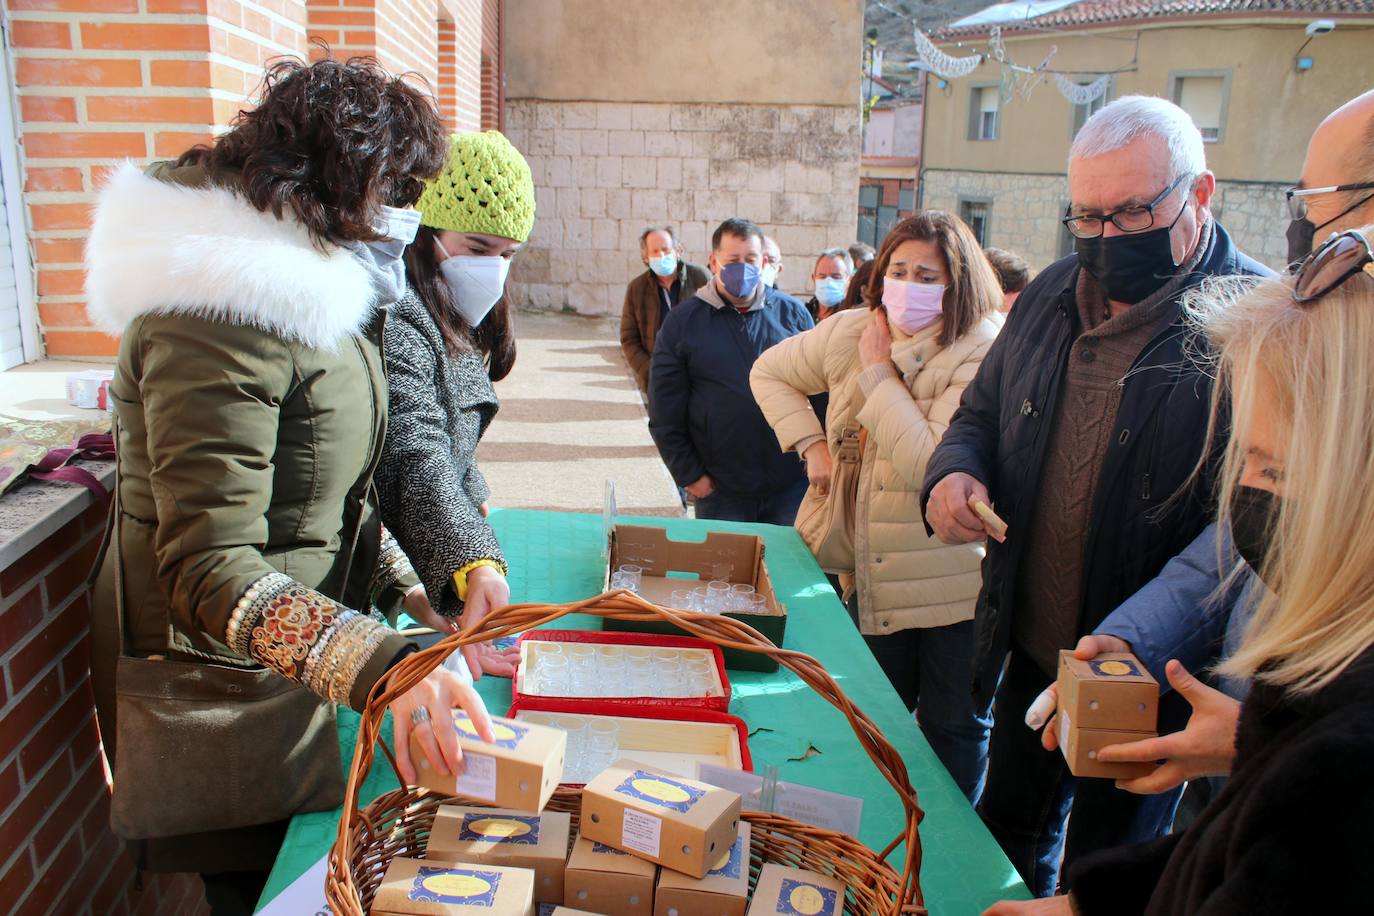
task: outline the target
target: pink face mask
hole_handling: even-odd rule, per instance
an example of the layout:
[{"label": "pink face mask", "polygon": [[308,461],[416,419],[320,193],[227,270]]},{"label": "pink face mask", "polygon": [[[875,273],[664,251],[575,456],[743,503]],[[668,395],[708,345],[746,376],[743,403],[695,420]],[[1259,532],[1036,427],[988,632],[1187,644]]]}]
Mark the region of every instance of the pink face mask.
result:
[{"label": "pink face mask", "polygon": [[882,303],[894,325],[907,334],[913,334],[942,317],[943,296],[946,286],[939,284],[916,283],[884,277]]}]

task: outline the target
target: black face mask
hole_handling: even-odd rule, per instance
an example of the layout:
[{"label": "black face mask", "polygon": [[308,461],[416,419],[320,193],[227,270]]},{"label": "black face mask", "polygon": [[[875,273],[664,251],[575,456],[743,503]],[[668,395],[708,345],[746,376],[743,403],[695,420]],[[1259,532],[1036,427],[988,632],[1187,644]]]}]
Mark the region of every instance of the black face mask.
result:
[{"label": "black face mask", "polygon": [[1317,232],[1374,199],[1374,195],[1363,198],[1319,226],[1315,225],[1306,217],[1291,220],[1286,232],[1287,248],[1287,263],[1291,267],[1305,259],[1314,250],[1314,242]]},{"label": "black face mask", "polygon": [[1233,492],[1231,503],[1231,525],[1233,542],[1237,551],[1254,572],[1258,575],[1269,552],[1273,536],[1273,531],[1278,519],[1278,499],[1273,492],[1253,487],[1239,486]]},{"label": "black face mask", "polygon": [[1098,282],[1109,300],[1134,305],[1158,290],[1175,274],[1177,268],[1172,255],[1170,232],[1182,214],[1182,209],[1169,226],[1144,232],[1124,234],[1112,237],[1076,238],[1076,251],[1079,264]]}]

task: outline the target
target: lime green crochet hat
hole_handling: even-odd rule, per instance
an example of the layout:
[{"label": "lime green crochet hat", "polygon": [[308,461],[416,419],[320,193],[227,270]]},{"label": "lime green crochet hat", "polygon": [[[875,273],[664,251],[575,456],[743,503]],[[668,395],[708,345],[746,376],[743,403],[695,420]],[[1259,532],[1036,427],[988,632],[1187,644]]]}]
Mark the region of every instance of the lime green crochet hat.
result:
[{"label": "lime green crochet hat", "polygon": [[534,185],[528,162],[502,133],[492,130],[454,134],[450,137],[449,160],[443,172],[428,184],[416,205],[421,212],[421,224],[435,229],[492,235],[525,242],[533,229],[535,213]]}]

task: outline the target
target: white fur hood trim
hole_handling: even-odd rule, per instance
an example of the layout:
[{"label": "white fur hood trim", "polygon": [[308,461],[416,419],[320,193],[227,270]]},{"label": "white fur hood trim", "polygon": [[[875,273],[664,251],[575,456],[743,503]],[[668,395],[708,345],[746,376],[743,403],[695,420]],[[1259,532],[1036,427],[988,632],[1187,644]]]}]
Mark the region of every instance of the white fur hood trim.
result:
[{"label": "white fur hood trim", "polygon": [[372,312],[373,286],[366,270],[347,249],[332,247],[322,253],[300,222],[257,211],[243,198],[223,186],[188,187],[153,179],[127,162],[113,174],[99,193],[86,252],[88,315],[96,326],[110,334],[120,334],[138,315],[180,313],[231,323],[252,325],[315,348],[331,349],[364,327]]}]

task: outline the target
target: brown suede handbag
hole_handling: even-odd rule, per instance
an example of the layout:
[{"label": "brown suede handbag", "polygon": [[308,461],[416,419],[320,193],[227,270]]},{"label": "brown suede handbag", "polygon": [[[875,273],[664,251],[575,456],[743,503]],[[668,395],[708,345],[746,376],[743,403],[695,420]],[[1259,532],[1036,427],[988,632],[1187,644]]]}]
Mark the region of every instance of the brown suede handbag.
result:
[{"label": "brown suede handbag", "polygon": [[116,736],[110,827],[127,841],[162,838],[271,823],[299,813],[337,808],[342,802],[345,783],[338,738],[335,706],[270,669],[217,664],[210,660],[139,656],[130,651],[125,623],[125,602],[120,544],[122,514],[117,466],[115,502],[106,533],[106,547],[113,550],[114,593],[120,649],[115,675]]}]

